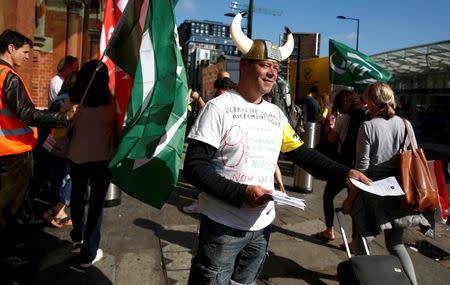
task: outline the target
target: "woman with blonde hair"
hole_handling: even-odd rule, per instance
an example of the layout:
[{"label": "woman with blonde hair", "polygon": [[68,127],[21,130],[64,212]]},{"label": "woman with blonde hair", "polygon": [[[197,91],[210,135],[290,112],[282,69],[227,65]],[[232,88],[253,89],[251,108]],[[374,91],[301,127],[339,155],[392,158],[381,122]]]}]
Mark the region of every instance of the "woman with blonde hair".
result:
[{"label": "woman with blonde hair", "polygon": [[[357,139],[355,168],[363,172],[374,181],[396,175],[396,155],[399,151],[403,139],[405,135],[405,127],[407,127],[411,135],[413,142],[406,139],[405,148],[416,142],[411,123],[395,115],[396,106],[394,93],[388,84],[376,82],[370,85],[365,92],[365,96],[372,119],[363,123],[359,130]],[[355,188],[350,191],[343,204],[343,213],[350,213],[356,226],[356,246],[357,254],[364,254],[361,236],[365,237],[369,244],[378,233],[384,232],[386,248],[393,255],[397,256],[412,284],[417,284],[414,268],[410,257],[403,243],[403,236],[404,228],[419,225],[430,227],[430,225],[423,215],[413,212],[408,212],[400,209],[400,196],[379,196],[363,191],[359,191]]]}]

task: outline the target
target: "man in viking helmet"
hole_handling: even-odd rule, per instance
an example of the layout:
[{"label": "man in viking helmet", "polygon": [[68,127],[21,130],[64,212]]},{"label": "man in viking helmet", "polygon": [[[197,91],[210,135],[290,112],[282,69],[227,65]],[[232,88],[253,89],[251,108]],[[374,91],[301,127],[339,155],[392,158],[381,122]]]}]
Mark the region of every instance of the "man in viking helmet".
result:
[{"label": "man in viking helmet", "polygon": [[275,217],[275,210],[271,195],[274,190],[274,174],[277,163],[279,152],[287,153],[298,164],[313,174],[326,173],[330,176],[347,176],[369,183],[368,179],[359,172],[334,162],[315,151],[305,147],[288,122],[287,118],[277,106],[261,99],[263,95],[270,92],[278,76],[279,62],[287,58],[293,50],[293,38],[288,29],[288,41],[280,48],[269,41],[261,40],[251,40],[244,35],[241,29],[242,14],[237,14],[231,25],[231,37],[242,54],[239,82],[234,90],[230,90],[208,102],[201,111],[188,136],[190,141],[185,160],[184,175],[191,183],[201,191],[199,198],[199,211],[202,215],[201,219],[198,250],[193,260],[188,284],[253,284],[259,273],[268,250],[268,242],[270,234],[270,226]]}]

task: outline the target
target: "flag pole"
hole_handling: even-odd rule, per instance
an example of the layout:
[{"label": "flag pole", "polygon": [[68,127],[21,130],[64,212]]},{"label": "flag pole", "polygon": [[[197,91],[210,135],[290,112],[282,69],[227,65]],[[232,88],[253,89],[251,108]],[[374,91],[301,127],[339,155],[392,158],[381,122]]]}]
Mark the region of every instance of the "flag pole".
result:
[{"label": "flag pole", "polygon": [[117,22],[117,9],[116,11],[117,7],[117,1],[115,0],[113,0],[113,9],[114,17],[114,21]]},{"label": "flag pole", "polygon": [[[92,84],[94,78],[97,72],[100,68],[102,66],[103,62],[102,60],[105,54],[104,52],[99,62],[94,72],[94,73],[90,79],[90,80],[86,89],[79,104],[79,105],[83,105],[83,103],[88,91],[89,91],[90,87]],[[72,122],[72,120],[70,120],[67,128],[70,129],[73,127]]]},{"label": "flag pole", "polygon": [[91,77],[89,82],[80,102],[80,105],[83,105],[83,103],[88,92],[90,88],[94,78],[96,74],[103,64],[103,61],[102,61],[105,55],[105,53],[104,51],[95,70],[92,76]]}]

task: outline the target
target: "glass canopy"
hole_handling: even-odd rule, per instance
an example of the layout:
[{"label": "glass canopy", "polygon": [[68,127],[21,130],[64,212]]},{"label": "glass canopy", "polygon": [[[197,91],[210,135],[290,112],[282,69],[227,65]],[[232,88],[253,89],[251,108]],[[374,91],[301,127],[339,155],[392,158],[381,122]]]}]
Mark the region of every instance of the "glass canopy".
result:
[{"label": "glass canopy", "polygon": [[400,76],[416,74],[420,74],[434,72],[450,72],[450,40],[428,44],[396,50],[380,53],[371,56],[372,59],[378,64],[391,72],[396,76]]}]

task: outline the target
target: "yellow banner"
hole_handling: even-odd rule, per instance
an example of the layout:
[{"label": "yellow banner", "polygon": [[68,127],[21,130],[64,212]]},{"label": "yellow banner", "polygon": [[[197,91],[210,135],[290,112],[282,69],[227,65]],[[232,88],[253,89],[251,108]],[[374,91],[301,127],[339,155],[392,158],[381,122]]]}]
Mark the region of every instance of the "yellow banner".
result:
[{"label": "yellow banner", "polygon": [[296,96],[297,91],[296,84],[299,80],[299,95],[303,97],[306,95],[310,87],[314,86],[318,87],[320,93],[330,93],[329,66],[329,61],[328,57],[319,58],[307,60],[302,60],[300,64],[300,76],[297,82],[297,61],[289,61],[289,80],[291,84],[291,92],[293,96]]}]

